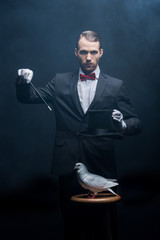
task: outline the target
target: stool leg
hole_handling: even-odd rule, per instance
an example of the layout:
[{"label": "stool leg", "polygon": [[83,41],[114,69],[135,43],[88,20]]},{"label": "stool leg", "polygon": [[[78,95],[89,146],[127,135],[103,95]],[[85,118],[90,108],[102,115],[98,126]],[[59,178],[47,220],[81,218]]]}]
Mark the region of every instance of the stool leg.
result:
[{"label": "stool leg", "polygon": [[94,240],[98,239],[107,240],[112,240],[112,236],[111,227],[110,219],[108,207],[104,206],[97,206],[97,219],[94,224]]},{"label": "stool leg", "polygon": [[119,240],[119,236],[118,223],[118,217],[117,208],[116,204],[110,204],[109,211],[110,220],[111,224],[110,224],[111,226],[112,240]]}]

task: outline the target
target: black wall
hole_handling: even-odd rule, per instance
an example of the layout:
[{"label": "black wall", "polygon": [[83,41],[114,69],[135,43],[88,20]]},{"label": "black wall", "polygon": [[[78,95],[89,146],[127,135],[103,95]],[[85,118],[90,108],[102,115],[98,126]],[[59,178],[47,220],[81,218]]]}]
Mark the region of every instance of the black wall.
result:
[{"label": "black wall", "polygon": [[[55,127],[54,116],[44,105],[25,105],[18,103],[16,99],[14,82],[19,68],[31,68],[34,72],[33,82],[35,86],[43,85],[48,81],[52,79],[56,72],[63,72],[76,70],[78,66],[74,53],[75,43],[79,34],[84,30],[95,30],[102,36],[103,42],[104,54],[100,64],[101,69],[108,74],[124,80],[130,97],[137,112],[143,123],[143,131],[139,136],[129,137],[122,141],[117,143],[117,167],[121,193],[123,200],[119,205],[120,236],[122,240],[129,239],[153,239],[158,229],[158,224],[155,218],[159,216],[159,175],[160,167],[158,155],[159,149],[160,117],[159,110],[160,46],[160,0],[154,0],[111,0],[82,0],[78,1],[70,0],[29,0],[25,1],[15,0],[0,1],[0,82],[1,86],[0,103],[1,114],[0,121],[0,180],[0,194],[2,203],[8,203],[2,216],[11,216],[8,207],[12,202],[12,211],[16,203],[30,204],[36,206],[49,205],[52,209],[48,218],[48,225],[44,222],[48,233],[43,232],[37,239],[51,239],[61,233],[61,221],[56,209],[59,204],[57,189],[57,177],[49,175],[52,158],[54,131]],[[15,212],[9,220],[3,221],[2,228],[9,225],[12,230],[16,228],[12,222],[16,216]],[[38,234],[37,228],[44,223],[35,218],[32,222],[37,225],[32,234]],[[59,225],[60,232],[56,230]],[[9,239],[7,234],[5,239]]]}]

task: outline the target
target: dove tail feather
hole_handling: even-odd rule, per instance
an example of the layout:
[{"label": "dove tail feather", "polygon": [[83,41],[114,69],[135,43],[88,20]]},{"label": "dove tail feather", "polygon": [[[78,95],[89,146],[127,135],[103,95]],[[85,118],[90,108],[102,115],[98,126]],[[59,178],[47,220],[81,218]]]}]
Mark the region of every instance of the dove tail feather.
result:
[{"label": "dove tail feather", "polygon": [[109,181],[116,182],[118,180],[116,179],[112,179],[106,178],[108,182]]},{"label": "dove tail feather", "polygon": [[108,192],[109,191],[115,195],[117,195],[117,193],[116,193],[110,188],[108,188]]}]

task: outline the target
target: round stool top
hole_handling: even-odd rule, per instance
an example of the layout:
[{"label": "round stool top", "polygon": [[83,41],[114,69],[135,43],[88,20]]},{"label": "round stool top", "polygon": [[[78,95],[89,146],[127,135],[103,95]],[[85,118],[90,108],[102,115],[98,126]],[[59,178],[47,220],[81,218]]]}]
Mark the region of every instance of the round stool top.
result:
[{"label": "round stool top", "polygon": [[119,195],[115,195],[111,193],[99,193],[94,197],[96,198],[90,198],[89,199],[88,194],[81,194],[72,196],[71,199],[72,201],[82,203],[107,203],[105,204],[110,203],[116,202],[120,200],[121,200],[121,196]]}]

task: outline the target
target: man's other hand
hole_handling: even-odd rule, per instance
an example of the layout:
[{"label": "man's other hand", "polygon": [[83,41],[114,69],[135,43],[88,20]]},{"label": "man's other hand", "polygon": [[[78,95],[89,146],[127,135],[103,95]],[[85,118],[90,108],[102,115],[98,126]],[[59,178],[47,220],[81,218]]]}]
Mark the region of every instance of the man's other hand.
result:
[{"label": "man's other hand", "polygon": [[125,130],[127,126],[123,119],[123,114],[119,111],[116,109],[114,109],[112,113],[112,117],[114,121],[115,126],[117,129],[117,130],[121,131]]}]

